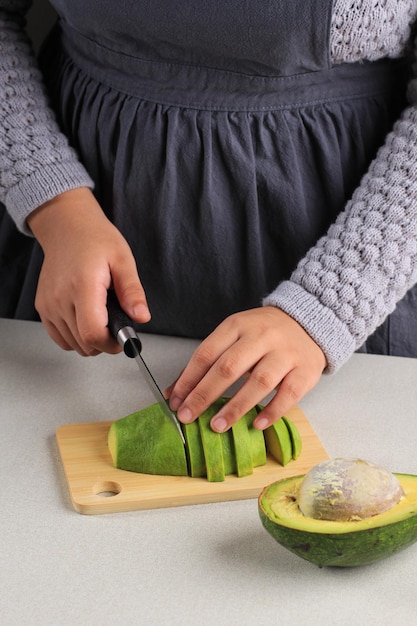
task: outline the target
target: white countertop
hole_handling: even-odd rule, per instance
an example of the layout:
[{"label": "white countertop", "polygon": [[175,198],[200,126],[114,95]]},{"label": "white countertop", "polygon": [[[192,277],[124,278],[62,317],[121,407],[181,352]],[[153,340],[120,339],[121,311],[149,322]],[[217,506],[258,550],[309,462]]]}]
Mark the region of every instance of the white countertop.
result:
[{"label": "white countertop", "polygon": [[[154,402],[133,362],[122,355],[84,359],[73,353],[65,353],[52,343],[40,323],[0,320],[0,495],[1,501],[0,622],[3,626],[130,625],[206,626],[237,625],[372,625],[413,624],[417,618],[417,544],[391,557],[367,567],[348,569],[320,569],[285,550],[270,537],[259,521],[256,498],[252,500],[90,516],[77,514],[71,504],[55,439],[55,429],[64,424],[115,419]],[[417,474],[417,360],[356,354],[334,377],[326,377],[300,404],[330,456],[362,457],[394,471]],[[174,379],[197,343],[177,338],[143,335],[143,353],[162,388]]]}]

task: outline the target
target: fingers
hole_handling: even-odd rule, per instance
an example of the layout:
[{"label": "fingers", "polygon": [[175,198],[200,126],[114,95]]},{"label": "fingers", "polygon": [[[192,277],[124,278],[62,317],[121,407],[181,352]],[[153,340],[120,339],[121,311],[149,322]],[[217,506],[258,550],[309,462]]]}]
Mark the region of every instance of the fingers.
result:
[{"label": "fingers", "polygon": [[42,320],[43,323],[49,335],[55,343],[65,351],[69,351],[73,350],[82,356],[94,356],[100,353],[99,350],[91,349],[87,352],[83,349],[81,341],[76,342],[74,336],[64,322],[62,325],[60,329],[59,329],[47,320]]},{"label": "fingers", "polygon": [[[268,355],[259,362],[251,372],[242,386],[211,421],[211,428],[217,432],[223,432],[250,410],[278,388],[274,398],[275,402],[271,400],[254,422],[255,428],[264,429],[278,419],[302,397],[303,393],[302,385],[292,385],[291,379],[296,379],[298,375],[293,371],[287,373],[285,364],[273,355]],[[282,402],[275,401],[279,393]]]},{"label": "fingers", "polygon": [[[282,373],[276,362],[276,356],[270,356],[262,365],[261,363],[268,351],[270,342],[269,331],[265,331],[264,324],[260,324],[256,313],[252,311],[233,315],[226,319],[197,349],[171,391],[170,405],[173,410],[177,410],[179,419],[184,422],[189,422],[196,418],[230,387],[250,372],[246,382],[240,391],[234,395],[234,404],[227,404],[216,425],[221,426],[220,418],[226,412],[229,425],[272,391],[282,377]],[[236,413],[241,414],[234,419]]]},{"label": "fingers", "polygon": [[93,355],[102,352],[114,353],[120,351],[118,344],[111,336],[107,327],[108,319],[106,303],[108,289],[113,284],[122,307],[128,315],[138,322],[145,322],[151,319],[143,288],[140,282],[133,254],[127,242],[118,230],[107,218],[89,189],[81,188],[62,193],[33,212],[28,221],[33,233],[43,248],[44,260],[39,278],[35,306],[49,334],[59,346],[66,350],[74,350],[83,355]]},{"label": "fingers", "polygon": [[105,221],[102,237],[90,237],[85,241],[74,238],[75,253],[59,246],[47,249],[38,284],[35,306],[51,338],[64,350],[74,350],[84,356],[91,356],[104,352],[112,354],[120,352],[120,347],[108,331],[107,293],[110,286],[114,287],[121,305],[125,312],[134,320],[141,323],[149,321],[150,315],[144,291],[141,285],[133,255],[127,243],[118,231]]},{"label": "fingers", "polygon": [[[178,411],[178,415],[181,421],[190,422],[198,416],[232,384],[242,376],[248,369],[241,357],[241,351],[238,345],[238,337],[233,326],[227,320],[220,325],[216,331],[200,344],[192,356],[189,362],[174,385],[170,387],[169,403],[171,408]],[[187,399],[186,406],[183,402]]]},{"label": "fingers", "polygon": [[110,267],[112,278],[112,283],[121,307],[130,318],[139,323],[145,323],[149,321],[151,317],[146,298],[145,292],[141,284],[133,257],[129,255],[123,262],[119,262],[117,266]]},{"label": "fingers", "polygon": [[102,352],[117,353],[121,349],[111,336],[107,328],[106,289],[88,289],[84,297],[83,291],[77,292],[78,304],[76,298],[74,303],[70,300],[49,293],[47,299],[43,299],[41,294],[37,297],[36,305],[43,323],[50,337],[64,350],[73,350],[82,356],[94,356]]},{"label": "fingers", "polygon": [[[281,417],[301,399],[310,389],[313,385],[296,369],[286,373],[284,369],[276,367],[269,369],[267,358],[255,367],[242,386],[211,420],[211,427],[216,432],[224,432],[256,405],[262,402],[264,398],[274,392],[274,396],[256,418],[253,425],[257,428],[263,430]],[[184,422],[191,421],[205,410],[200,407],[205,405],[206,397],[200,394],[195,397],[194,392],[192,397],[187,399],[187,404],[185,408],[179,409],[178,414],[179,419]],[[224,392],[220,392],[212,399],[207,399],[209,405]]]},{"label": "fingers", "polygon": [[[38,309],[43,312],[40,316],[51,338],[64,350],[74,350],[82,356],[94,356],[102,352],[113,354],[120,352],[121,348],[111,335],[108,329],[108,316],[106,304],[107,298],[107,285],[94,283],[78,289],[72,301],[59,298],[55,298],[55,306],[51,306],[51,296],[45,307],[38,301]],[[136,315],[136,321],[143,322],[148,320],[150,316],[143,290],[138,279],[135,285],[131,283],[128,289],[124,289],[123,281],[120,283],[124,302],[124,309],[129,308],[129,302],[137,303],[140,298],[144,301],[142,314]],[[52,315],[47,314],[52,309]]]},{"label": "fingers", "polygon": [[[141,323],[145,323],[149,321],[151,316],[146,300],[146,296],[139,278],[133,257],[130,253],[122,262],[110,267],[111,270],[112,284],[116,298],[122,310],[134,321]],[[108,313],[107,311],[106,319],[106,323],[109,324]],[[103,351],[110,352],[109,348]],[[106,292],[106,298],[108,298],[107,290]]]},{"label": "fingers", "polygon": [[60,330],[52,323],[48,319],[40,318],[43,324],[52,340],[61,348],[66,351],[75,350],[72,335],[68,329],[64,328]]},{"label": "fingers", "polygon": [[264,430],[284,415],[302,399],[315,385],[319,381],[320,374],[311,378],[307,378],[298,368],[289,372],[281,381],[273,398],[258,415],[254,421],[254,426],[260,430]]},{"label": "fingers", "polygon": [[289,410],[317,383],[326,364],[324,354],[318,346],[297,322],[278,309],[271,311],[264,308],[237,314],[221,324],[199,347],[178,379],[168,390],[170,406],[176,411],[180,420],[185,423],[194,420],[234,383],[243,378],[242,384],[232,397],[212,419],[211,424],[213,431],[224,432],[247,412],[270,395],[274,394],[254,422],[256,428],[265,429]]},{"label": "fingers", "polygon": [[69,318],[72,322],[71,330],[75,339],[81,346],[83,351],[89,356],[105,352],[111,354],[119,353],[121,349],[116,340],[112,337],[108,328],[107,295],[107,280],[105,284],[97,282],[88,288],[80,289],[74,303],[74,309],[73,316]]}]

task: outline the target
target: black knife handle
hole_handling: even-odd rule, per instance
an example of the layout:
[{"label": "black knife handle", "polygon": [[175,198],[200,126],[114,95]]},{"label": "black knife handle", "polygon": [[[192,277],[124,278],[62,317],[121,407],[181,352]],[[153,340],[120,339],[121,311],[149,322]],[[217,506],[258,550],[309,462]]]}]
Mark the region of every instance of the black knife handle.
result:
[{"label": "black knife handle", "polygon": [[108,322],[108,327],[112,335],[119,343],[128,357],[133,358],[142,352],[142,345],[138,336],[134,328],[134,323],[121,308],[114,290],[109,290],[107,298]]}]

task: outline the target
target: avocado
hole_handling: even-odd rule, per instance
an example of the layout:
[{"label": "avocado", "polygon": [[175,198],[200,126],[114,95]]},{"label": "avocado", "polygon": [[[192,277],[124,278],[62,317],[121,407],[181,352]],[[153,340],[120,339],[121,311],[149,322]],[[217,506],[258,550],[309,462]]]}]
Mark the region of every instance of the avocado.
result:
[{"label": "avocado", "polygon": [[247,422],[244,418],[242,418],[232,425],[232,432],[234,444],[237,470],[237,476],[242,477],[253,474],[253,467],[251,445],[251,439],[249,433]]},{"label": "avocado", "polygon": [[[369,564],[389,556],[407,547],[417,540],[417,476],[406,474],[391,474],[392,478],[386,486],[390,508],[374,515],[366,516],[351,515],[349,519],[340,521],[319,519],[304,515],[299,507],[300,495],[308,474],[284,479],[265,487],[259,497],[258,504],[259,515],[263,525],[278,543],[302,558],[319,566],[351,567]],[[348,500],[350,496],[348,487],[342,487]],[[310,512],[315,510],[314,514],[320,516],[319,507],[313,507]],[[399,500],[393,504],[392,491]],[[371,499],[380,500],[378,491]],[[307,482],[306,489],[311,491],[309,486]],[[345,517],[345,509],[341,516]]]},{"label": "avocado", "polygon": [[210,421],[216,411],[212,404],[209,410],[199,416],[198,420],[206,467],[207,477],[210,482],[221,482],[225,480],[225,470],[223,456],[222,434],[212,431],[210,425]]},{"label": "avocado", "polygon": [[200,430],[198,420],[190,423],[182,425],[182,428],[186,442],[186,452],[190,477],[205,477],[207,474]]},{"label": "avocado", "polygon": [[256,407],[244,415],[244,419],[246,420],[250,441],[250,446],[252,461],[252,466],[255,467],[261,466],[266,464],[267,457],[266,454],[266,446],[264,432],[254,427],[253,422],[259,412]]},{"label": "avocado", "polygon": [[[206,477],[210,481],[223,481],[226,475],[236,474],[240,477],[252,474],[254,468],[266,463],[267,444],[264,431],[253,428],[253,421],[259,409],[253,409],[246,414],[225,433],[216,433],[210,429],[210,421],[213,415],[227,402],[227,398],[221,398],[214,403],[194,422],[181,425],[186,443],[185,448],[176,429],[165,416],[158,403],[113,422],[108,432],[108,446],[115,468],[141,473],[198,477]],[[287,450],[283,456],[284,463],[289,461],[293,453],[289,431],[286,427],[275,432],[273,445],[277,448]],[[276,460],[280,462],[279,455],[275,454]],[[297,432],[296,426],[292,425]]]},{"label": "avocado", "polygon": [[151,474],[188,475],[188,469],[185,448],[174,425],[165,416],[158,403],[156,403],[143,410],[116,421],[110,427],[108,437],[108,445],[115,467],[130,471]]},{"label": "avocado", "polygon": [[264,435],[268,452],[270,453],[277,462],[284,466],[288,464],[293,459],[293,451],[291,437],[286,422],[281,418],[270,426],[264,430]]},{"label": "avocado", "polygon": [[282,419],[287,427],[289,432],[292,446],[292,457],[294,461],[300,456],[302,449],[302,442],[300,434],[297,427],[290,421],[287,417],[283,416]]},{"label": "avocado", "polygon": [[221,434],[221,437],[223,456],[225,475],[235,474],[237,472],[236,459],[233,437],[231,429]]}]

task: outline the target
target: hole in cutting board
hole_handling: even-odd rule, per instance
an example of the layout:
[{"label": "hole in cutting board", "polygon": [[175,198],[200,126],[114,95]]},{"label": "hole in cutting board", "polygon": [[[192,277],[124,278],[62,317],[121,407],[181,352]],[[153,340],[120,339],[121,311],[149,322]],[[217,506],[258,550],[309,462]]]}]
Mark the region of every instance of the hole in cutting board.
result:
[{"label": "hole in cutting board", "polygon": [[117,495],[122,491],[122,487],[119,483],[112,481],[106,481],[95,485],[93,489],[95,495],[102,497],[113,497]]}]

